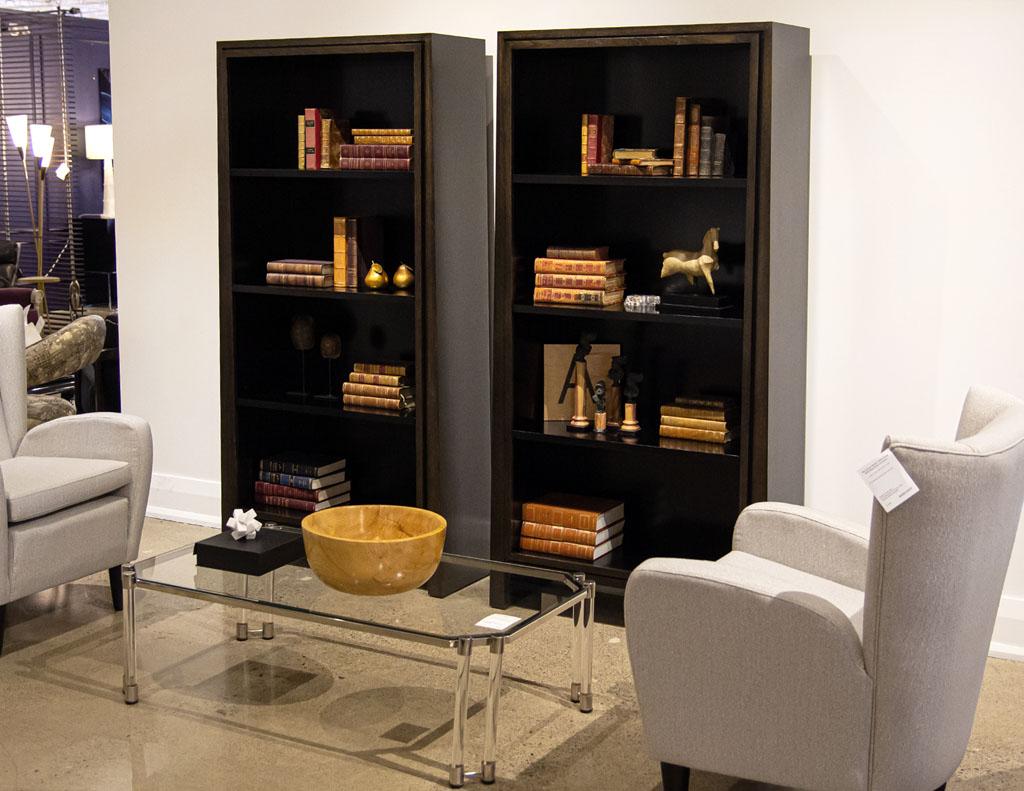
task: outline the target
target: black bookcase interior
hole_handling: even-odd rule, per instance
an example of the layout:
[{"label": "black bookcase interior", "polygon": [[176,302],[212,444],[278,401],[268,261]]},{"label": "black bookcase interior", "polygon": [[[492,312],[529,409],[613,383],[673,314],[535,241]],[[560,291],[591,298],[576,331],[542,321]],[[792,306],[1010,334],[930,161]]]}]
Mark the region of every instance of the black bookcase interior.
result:
[{"label": "black bookcase interior", "polygon": [[[802,501],[806,315],[807,193],[810,65],[807,30],[768,23],[677,27],[516,32],[499,34],[494,375],[492,556],[583,572],[607,589],[621,592],[630,571],[646,558],[657,556],[716,558],[729,551],[733,522],[744,505],[765,498]],[[705,231],[715,225],[722,230],[716,286],[737,299],[733,313],[719,317],[626,312],[621,305],[607,308],[533,304],[534,261],[549,246],[610,245],[612,258],[626,258],[626,293],[658,294],[662,251],[698,247]],[[596,343],[619,343],[631,370],[644,374],[637,409],[642,432],[634,439],[568,432],[563,422],[543,421],[544,345],[577,343],[584,332],[596,333]],[[727,132],[736,171],[727,178],[580,175],[580,119],[583,112],[615,115],[615,147],[672,147],[674,97],[707,97],[731,121]],[[594,563],[518,550],[521,504],[554,490],[614,498],[626,503],[623,545]],[[723,447],[674,443],[658,437],[659,408],[680,394],[733,396],[741,406],[735,439]],[[496,604],[506,605],[515,594],[498,579],[491,592]],[[590,371],[592,379],[607,378],[607,371]]]},{"label": "black bookcase interior", "polygon": [[[489,433],[488,294],[487,103],[483,41],[426,34],[351,38],[223,42],[218,45],[219,66],[223,512],[251,503],[260,458],[287,450],[322,452],[347,459],[353,502],[417,505],[443,513],[449,519],[448,550],[487,555],[490,467],[466,456],[458,425],[486,439]],[[379,217],[381,224],[381,259],[389,270],[402,261],[414,267],[417,279],[412,293],[297,288],[265,285],[266,262],[278,258],[332,259],[332,220],[334,216]],[[413,129],[413,166],[411,171],[299,170],[296,166],[296,119],[306,107],[329,107],[356,127]],[[311,394],[336,393],[355,361],[402,361],[414,364],[416,409],[408,415],[342,409],[340,400],[289,397],[305,381]],[[317,338],[336,332],[341,338],[341,357],[329,365],[315,349],[303,355],[292,347],[289,328],[295,315],[311,316]]]}]

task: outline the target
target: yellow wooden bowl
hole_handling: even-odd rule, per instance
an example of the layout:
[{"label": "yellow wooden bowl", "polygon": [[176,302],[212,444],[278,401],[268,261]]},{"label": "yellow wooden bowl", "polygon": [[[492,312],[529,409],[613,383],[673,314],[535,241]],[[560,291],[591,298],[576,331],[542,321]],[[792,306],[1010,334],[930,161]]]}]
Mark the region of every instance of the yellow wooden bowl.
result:
[{"label": "yellow wooden bowl", "polygon": [[361,595],[388,595],[412,590],[427,581],[436,571],[443,550],[447,521],[437,513],[412,507],[385,505],[357,505],[332,508],[310,514],[301,521],[306,556],[310,566],[322,582],[339,591]]}]

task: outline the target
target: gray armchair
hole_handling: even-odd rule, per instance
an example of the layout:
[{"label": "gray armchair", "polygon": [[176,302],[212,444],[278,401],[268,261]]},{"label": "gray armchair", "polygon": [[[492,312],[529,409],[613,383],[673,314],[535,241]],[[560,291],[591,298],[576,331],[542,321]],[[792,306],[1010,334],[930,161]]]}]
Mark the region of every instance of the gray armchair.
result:
[{"label": "gray armchair", "polygon": [[4,608],[10,601],[108,568],[109,572],[114,609],[120,609],[121,597],[119,566],[137,556],[150,485],[153,446],[148,425],[139,418],[109,413],[95,413],[57,419],[27,431],[25,351],[22,310],[15,306],[0,307],[0,651],[2,647]]},{"label": "gray armchair", "polygon": [[624,598],[629,652],[649,751],[661,763],[666,789],[687,788],[690,767],[747,779],[819,791],[929,791],[943,787],[961,761],[970,734],[993,627],[1024,498],[1024,402],[994,389],[974,388],[967,396],[955,442],[923,442],[889,437],[886,442],[921,490],[887,515],[875,502],[869,538],[856,526],[795,506],[767,502],[747,508],[737,521],[732,552],[716,562],[657,558],[641,564],[629,578]]}]

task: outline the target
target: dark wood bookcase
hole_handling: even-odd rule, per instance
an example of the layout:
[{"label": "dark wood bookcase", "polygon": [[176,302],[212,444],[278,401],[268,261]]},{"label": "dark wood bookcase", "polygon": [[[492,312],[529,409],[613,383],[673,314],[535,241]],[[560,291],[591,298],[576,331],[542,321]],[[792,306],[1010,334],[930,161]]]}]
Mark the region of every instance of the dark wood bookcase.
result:
[{"label": "dark wood bookcase", "polygon": [[[715,559],[729,550],[734,521],[745,504],[766,499],[802,502],[804,467],[810,62],[807,30],[773,23],[668,27],[508,32],[499,34],[493,372],[494,383],[492,556],[496,558],[584,572],[606,590],[621,592],[632,568],[656,555]],[[695,249],[708,226],[721,227],[719,284],[739,296],[736,315],[721,317],[629,313],[621,309],[532,304],[533,261],[549,245],[611,245],[613,257],[626,258],[627,293],[658,293],[661,252],[673,248]],[[543,345],[550,343],[575,344],[583,332],[597,333],[596,343],[617,343],[644,378],[637,407],[642,432],[636,441],[567,432],[562,423],[543,422]],[[672,146],[675,96],[715,98],[728,109],[735,174],[719,179],[579,175],[581,113],[606,113],[616,115],[615,146]],[[624,545],[593,563],[518,550],[521,503],[553,490],[612,497],[626,502]],[[659,406],[682,394],[713,393],[735,396],[740,404],[739,436],[720,453],[676,449],[658,441]],[[496,580],[491,594],[499,606],[515,598],[508,581]],[[591,371],[593,379],[608,378],[605,371]]]},{"label": "dark wood bookcase", "polygon": [[[347,459],[353,502],[417,505],[443,513],[449,520],[447,550],[485,556],[488,550],[490,473],[486,452],[490,423],[487,83],[483,40],[425,34],[348,38],[219,42],[218,47],[222,453],[222,511],[250,505],[260,457],[292,449],[331,453]],[[314,317],[317,340],[328,331],[340,334],[343,352],[333,369],[335,392],[355,361],[400,360],[415,362],[415,409],[411,416],[343,411],[339,402],[289,400],[301,381],[301,359],[290,343],[291,317],[302,314]],[[380,216],[383,261],[390,272],[401,260],[415,267],[416,283],[412,295],[265,286],[265,263],[278,257],[332,259],[332,216]],[[412,127],[415,145],[412,172],[297,170],[297,117],[306,106],[332,108],[355,127]],[[327,391],[328,368],[315,349],[306,356],[308,380],[314,393]]]}]

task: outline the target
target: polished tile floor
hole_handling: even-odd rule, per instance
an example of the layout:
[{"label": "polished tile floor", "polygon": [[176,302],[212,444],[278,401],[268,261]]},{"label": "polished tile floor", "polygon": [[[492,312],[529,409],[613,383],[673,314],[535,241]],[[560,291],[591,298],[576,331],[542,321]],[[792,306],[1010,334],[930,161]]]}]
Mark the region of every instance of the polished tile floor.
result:
[{"label": "polished tile floor", "polygon": [[[429,648],[282,620],[275,641],[233,641],[233,616],[224,608],[146,591],[138,593],[140,704],[129,708],[120,701],[120,617],[111,613],[105,573],[9,605],[6,643],[0,663],[0,790],[88,791],[226,789],[425,789],[445,787],[451,718],[452,656]],[[595,646],[595,712],[581,715],[567,700],[568,638],[555,623],[528,636],[508,649],[499,736],[498,788],[650,791],[659,787],[658,769],[644,749],[622,629],[598,625]],[[1024,664],[990,659],[971,745],[951,789],[970,791],[1024,789]],[[149,519],[143,538],[144,555],[165,550],[210,534],[200,528]],[[466,765],[482,751],[482,705],[486,680],[486,656],[474,658]],[[738,791],[763,787],[714,775],[696,774],[692,791]]]}]

